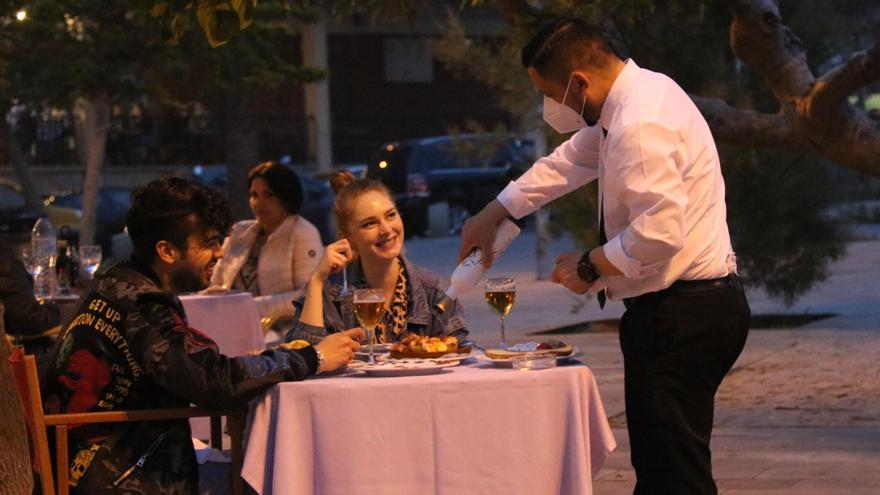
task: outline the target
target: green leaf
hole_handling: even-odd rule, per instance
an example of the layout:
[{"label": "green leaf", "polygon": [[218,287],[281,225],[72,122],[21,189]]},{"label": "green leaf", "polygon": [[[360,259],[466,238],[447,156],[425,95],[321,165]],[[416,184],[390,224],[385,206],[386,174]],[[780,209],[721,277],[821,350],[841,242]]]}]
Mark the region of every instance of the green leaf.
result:
[{"label": "green leaf", "polygon": [[151,9],[151,16],[156,17],[163,17],[167,10],[168,4],[164,2],[160,2],[153,5]]},{"label": "green leaf", "polygon": [[256,6],[257,0],[232,0],[231,5],[233,9],[237,14],[239,19],[239,29],[243,30],[251,24],[252,20],[253,10]]},{"label": "green leaf", "polygon": [[188,28],[189,22],[189,15],[182,13],[175,13],[171,22],[171,39],[175,44],[180,41],[180,40]]},{"label": "green leaf", "polygon": [[197,18],[200,25],[205,33],[207,40],[212,47],[216,48],[228,42],[233,36],[239,32],[239,27],[240,23],[238,15],[231,7],[229,3],[220,3],[220,4],[201,6],[197,9]]}]

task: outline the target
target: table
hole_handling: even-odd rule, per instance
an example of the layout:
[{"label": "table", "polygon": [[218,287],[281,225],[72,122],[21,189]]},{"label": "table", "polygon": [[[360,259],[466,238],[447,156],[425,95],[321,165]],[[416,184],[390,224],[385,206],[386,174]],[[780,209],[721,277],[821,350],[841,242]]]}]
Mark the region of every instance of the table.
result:
[{"label": "table", "polygon": [[402,495],[425,493],[440,495],[495,494],[592,494],[592,479],[616,445],[591,370],[582,364],[526,372],[480,364],[450,368],[438,375],[378,378],[352,373],[278,384],[252,403],[242,477],[261,494]]},{"label": "table", "polygon": [[190,326],[207,335],[217,343],[220,352],[228,356],[244,355],[264,347],[263,334],[260,324],[260,319],[254,299],[250,293],[243,292],[231,294],[199,295],[195,294],[181,296],[180,299],[183,304]]},{"label": "table", "polygon": [[[264,348],[264,339],[254,298],[250,293],[208,295],[194,294],[180,296],[190,326],[208,336],[217,343],[220,352],[231,357],[242,355]],[[210,438],[210,421],[206,418],[195,418],[190,420],[193,437],[205,439]],[[222,422],[225,426],[225,417]]]}]

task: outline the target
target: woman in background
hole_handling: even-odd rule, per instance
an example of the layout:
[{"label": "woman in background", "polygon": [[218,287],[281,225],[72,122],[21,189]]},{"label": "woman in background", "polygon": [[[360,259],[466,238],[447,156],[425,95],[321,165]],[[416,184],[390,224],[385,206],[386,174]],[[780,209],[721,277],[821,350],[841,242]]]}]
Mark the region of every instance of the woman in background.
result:
[{"label": "woman in background", "polygon": [[381,182],[365,179],[357,180],[348,170],[332,174],[330,181],[336,195],[334,209],[341,239],[326,247],[304,294],[295,304],[298,308],[293,327],[286,339],[303,339],[315,343],[328,334],[359,326],[353,312],[352,296],[342,295],[343,281],[342,270],[346,270],[349,291],[360,288],[382,288],[385,294],[386,308],[382,321],[376,329],[376,338],[379,343],[400,341],[406,333],[440,337],[452,335],[463,341],[468,334],[459,304],[455,302],[442,314],[432,307],[444,294],[441,277],[409,261],[403,253],[404,225],[390,193]]},{"label": "woman in background", "polygon": [[256,219],[242,221],[235,224],[223,245],[223,257],[216,266],[209,291],[236,289],[254,294],[264,326],[293,316],[294,308],[290,301],[298,297],[318,263],[323,248],[318,229],[298,213],[303,203],[303,190],[299,178],[288,168],[275,162],[264,162],[251,169],[248,174],[249,204]]}]

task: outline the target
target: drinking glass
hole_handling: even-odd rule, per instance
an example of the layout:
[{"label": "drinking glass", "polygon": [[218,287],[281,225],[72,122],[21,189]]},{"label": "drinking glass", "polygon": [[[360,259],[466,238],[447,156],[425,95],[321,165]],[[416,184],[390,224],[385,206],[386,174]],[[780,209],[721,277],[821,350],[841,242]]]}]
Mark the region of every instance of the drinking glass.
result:
[{"label": "drinking glass", "polygon": [[101,247],[98,245],[83,245],[79,247],[80,266],[88,274],[86,279],[92,279],[99,267],[102,260],[102,256]]},{"label": "drinking glass", "polygon": [[383,316],[385,309],[385,297],[383,289],[355,289],[353,299],[355,315],[357,319],[366,332],[368,341],[368,363],[372,364],[375,363],[374,352],[375,328]]},{"label": "drinking glass", "polygon": [[504,322],[505,318],[509,313],[515,303],[516,289],[515,279],[509,277],[491,278],[486,280],[485,287],[485,297],[488,304],[494,311],[500,315],[500,326],[501,336],[500,349],[506,349],[507,347]]},{"label": "drinking glass", "polygon": [[29,274],[33,277],[37,269],[37,263],[35,263],[35,256],[32,255],[31,247],[22,247],[20,251],[20,258],[22,263],[26,269]]}]

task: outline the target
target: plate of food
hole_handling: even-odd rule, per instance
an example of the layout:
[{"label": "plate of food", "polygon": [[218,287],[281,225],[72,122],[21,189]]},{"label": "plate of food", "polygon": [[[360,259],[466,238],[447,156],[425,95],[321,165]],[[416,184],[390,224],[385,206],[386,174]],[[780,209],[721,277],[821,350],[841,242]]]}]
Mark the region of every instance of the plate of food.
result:
[{"label": "plate of food", "polygon": [[396,359],[390,359],[371,364],[360,362],[355,362],[349,363],[349,369],[360,372],[365,372],[368,376],[383,377],[410,376],[427,375],[440,373],[443,369],[460,364],[457,360],[411,359],[398,360]]},{"label": "plate of food", "polygon": [[546,342],[530,342],[517,344],[506,349],[486,349],[484,353],[477,358],[481,361],[492,363],[500,367],[511,367],[513,357],[530,353],[537,353],[541,354],[545,353],[555,355],[557,362],[575,358],[583,355],[579,348],[565,343],[561,341],[548,341]]},{"label": "plate of food", "polygon": [[393,345],[389,352],[389,357],[397,359],[427,359],[453,355],[461,359],[468,357],[471,351],[471,345],[459,346],[458,340],[455,336],[435,337],[428,337],[415,334],[408,334],[399,342]]}]

